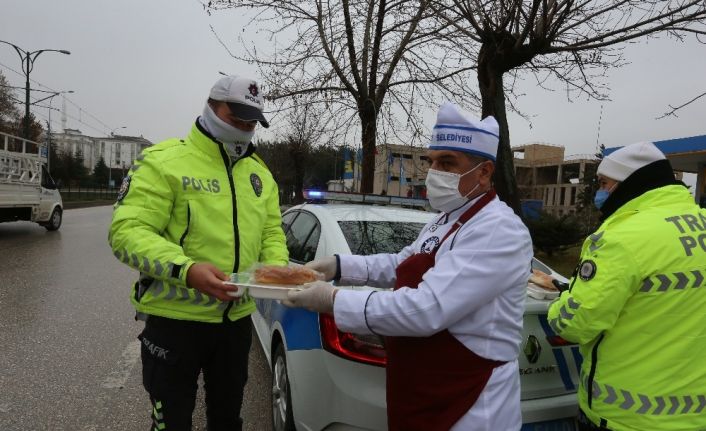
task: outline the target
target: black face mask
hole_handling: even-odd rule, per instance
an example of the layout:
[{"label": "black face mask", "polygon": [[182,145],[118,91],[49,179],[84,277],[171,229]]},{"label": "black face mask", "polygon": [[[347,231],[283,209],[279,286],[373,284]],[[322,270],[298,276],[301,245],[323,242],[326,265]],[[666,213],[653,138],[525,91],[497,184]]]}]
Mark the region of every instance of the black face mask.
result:
[{"label": "black face mask", "polygon": [[686,187],[684,183],[675,179],[673,170],[669,161],[665,159],[648,164],[639,169],[634,172],[616,187],[616,188],[610,195],[600,209],[602,214],[601,219],[603,221],[628,202],[651,190],[669,185],[682,185]]}]

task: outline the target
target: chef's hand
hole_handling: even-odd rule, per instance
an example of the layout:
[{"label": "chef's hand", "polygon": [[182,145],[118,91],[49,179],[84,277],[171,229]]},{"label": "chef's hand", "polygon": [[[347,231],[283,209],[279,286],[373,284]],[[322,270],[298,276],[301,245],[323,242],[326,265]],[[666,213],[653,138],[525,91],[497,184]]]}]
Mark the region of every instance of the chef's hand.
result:
[{"label": "chef's hand", "polygon": [[305,308],[311,311],[322,313],[329,313],[333,312],[333,307],[335,295],[337,291],[329,282],[318,281],[306,284],[308,287],[302,290],[293,290],[288,292],[288,299],[282,302],[289,307]]},{"label": "chef's hand", "polygon": [[239,290],[237,286],[225,285],[221,282],[226,281],[230,278],[217,267],[210,263],[200,262],[192,265],[188,270],[186,280],[187,286],[208,295],[219,299],[223,301],[233,301],[235,298],[226,292],[236,292]]},{"label": "chef's hand", "polygon": [[337,258],[334,256],[327,257],[309,262],[304,265],[306,267],[319,272],[323,274],[325,281],[330,281],[334,279],[337,273],[338,265]]}]

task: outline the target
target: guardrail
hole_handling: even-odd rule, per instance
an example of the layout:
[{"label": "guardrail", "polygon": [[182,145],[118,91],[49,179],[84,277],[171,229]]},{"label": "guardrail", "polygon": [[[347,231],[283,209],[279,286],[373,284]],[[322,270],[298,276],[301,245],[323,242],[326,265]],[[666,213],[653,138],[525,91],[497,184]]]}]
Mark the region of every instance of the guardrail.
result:
[{"label": "guardrail", "polygon": [[96,185],[92,186],[69,186],[61,186],[59,190],[64,201],[79,201],[116,200],[119,189]]}]

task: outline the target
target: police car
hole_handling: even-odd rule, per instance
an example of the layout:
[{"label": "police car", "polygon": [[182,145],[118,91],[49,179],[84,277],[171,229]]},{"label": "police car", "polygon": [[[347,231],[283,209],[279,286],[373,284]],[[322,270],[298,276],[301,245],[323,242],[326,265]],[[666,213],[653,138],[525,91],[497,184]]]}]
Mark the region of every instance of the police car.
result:
[{"label": "police car", "polygon": [[[256,299],[257,310],[252,316],[254,327],[272,371],[272,417],[274,430],[386,430],[385,383],[385,350],[378,336],[352,334],[338,331],[332,316],[283,306],[278,300]],[[388,206],[337,204],[304,204],[287,210],[282,217],[291,262],[299,264],[334,254],[356,254],[395,253],[413,241],[426,223],[437,215],[431,212]],[[581,358],[577,346],[569,344],[555,334],[547,323],[546,314],[550,302],[527,297],[522,351],[519,359],[522,388],[523,431],[562,431],[575,429],[574,419],[577,412],[576,393]],[[535,259],[533,266],[564,281],[566,280]]]}]

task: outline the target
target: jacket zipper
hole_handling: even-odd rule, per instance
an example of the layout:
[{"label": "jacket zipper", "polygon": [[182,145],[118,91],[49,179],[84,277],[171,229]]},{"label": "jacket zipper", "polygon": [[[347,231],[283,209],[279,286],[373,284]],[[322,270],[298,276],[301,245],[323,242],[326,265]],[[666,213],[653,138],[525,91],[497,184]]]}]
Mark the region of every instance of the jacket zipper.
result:
[{"label": "jacket zipper", "polygon": [[179,243],[182,248],[187,235],[189,231],[191,214],[190,207],[189,203],[187,201],[187,217],[186,228],[183,234],[180,239]]},{"label": "jacket zipper", "polygon": [[602,332],[599,338],[593,347],[591,355],[591,367],[588,378],[587,383],[587,395],[588,407],[591,408],[592,406],[593,392],[593,382],[597,365],[597,352],[598,348],[604,337]]},{"label": "jacket zipper", "polygon": [[[222,144],[218,142],[220,153],[225,165],[229,181],[232,203],[234,242],[234,252],[235,256],[234,260],[233,273],[238,272],[239,264],[239,233],[237,223],[237,201],[232,173],[232,168],[229,157],[225,151]],[[228,322],[227,316],[233,305],[234,301],[230,301],[223,313],[223,322]]]}]

